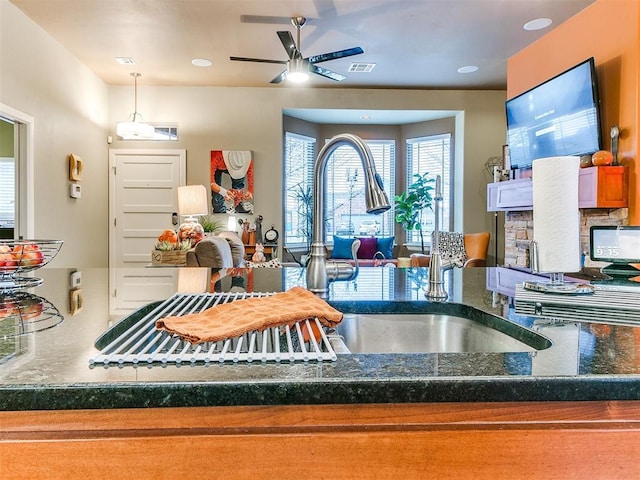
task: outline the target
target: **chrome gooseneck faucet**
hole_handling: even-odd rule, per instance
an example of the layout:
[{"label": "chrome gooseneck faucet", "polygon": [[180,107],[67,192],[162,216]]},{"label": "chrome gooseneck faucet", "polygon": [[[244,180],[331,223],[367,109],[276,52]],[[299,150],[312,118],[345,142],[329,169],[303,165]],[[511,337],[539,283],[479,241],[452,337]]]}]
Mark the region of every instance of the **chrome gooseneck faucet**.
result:
[{"label": "chrome gooseneck faucet", "polygon": [[434,200],[435,204],[434,214],[435,218],[434,223],[434,230],[432,248],[430,257],[428,277],[428,288],[425,293],[425,297],[430,300],[439,301],[446,300],[448,296],[444,288],[442,261],[439,248],[440,216],[441,210],[441,206],[443,199],[440,174],[436,178],[436,188]]},{"label": "chrome gooseneck faucet", "polygon": [[314,165],[313,176],[314,180],[313,201],[313,225],[311,251],[306,274],[307,288],[312,292],[322,298],[327,298],[329,291],[329,282],[339,280],[352,280],[357,274],[357,268],[346,262],[339,263],[327,261],[324,240],[324,232],[325,216],[324,212],[325,196],[325,175],[328,159],[337,148],[344,145],[349,145],[355,149],[363,165],[365,186],[365,197],[367,208],[367,213],[382,213],[390,208],[389,200],[383,189],[382,180],[376,171],[372,154],[365,142],[357,136],[352,134],[339,134],[330,139],[320,151]]}]

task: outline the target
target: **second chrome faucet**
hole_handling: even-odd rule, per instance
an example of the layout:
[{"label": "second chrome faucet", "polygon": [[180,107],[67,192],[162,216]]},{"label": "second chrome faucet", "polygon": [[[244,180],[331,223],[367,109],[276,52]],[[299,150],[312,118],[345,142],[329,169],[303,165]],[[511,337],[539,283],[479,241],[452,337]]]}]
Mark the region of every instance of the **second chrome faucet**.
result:
[{"label": "second chrome faucet", "polygon": [[439,301],[446,300],[448,296],[444,288],[442,261],[439,246],[440,222],[440,216],[443,198],[441,180],[440,174],[436,178],[436,188],[434,200],[435,204],[434,214],[435,218],[434,223],[434,231],[432,239],[432,245],[429,266],[427,291],[425,293],[425,297],[429,300]]}]

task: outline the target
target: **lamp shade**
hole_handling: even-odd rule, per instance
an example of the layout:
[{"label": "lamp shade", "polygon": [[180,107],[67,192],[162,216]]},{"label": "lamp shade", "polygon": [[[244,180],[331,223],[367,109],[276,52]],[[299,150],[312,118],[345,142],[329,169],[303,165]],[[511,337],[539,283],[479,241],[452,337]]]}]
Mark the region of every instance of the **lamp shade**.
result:
[{"label": "lamp shade", "polygon": [[228,218],[227,223],[227,230],[234,232],[236,232],[237,225],[236,221],[236,217],[232,215],[231,214]]},{"label": "lamp shade", "polygon": [[177,191],[178,197],[178,211],[181,216],[198,216],[208,214],[208,208],[207,191],[205,185],[188,185],[178,187]]}]

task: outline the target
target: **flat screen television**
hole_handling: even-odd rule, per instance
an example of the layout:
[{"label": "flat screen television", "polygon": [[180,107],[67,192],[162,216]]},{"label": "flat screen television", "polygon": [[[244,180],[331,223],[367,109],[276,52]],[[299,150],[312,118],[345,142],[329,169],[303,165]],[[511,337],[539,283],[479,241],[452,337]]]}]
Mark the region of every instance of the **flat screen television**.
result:
[{"label": "flat screen television", "polygon": [[590,58],[581,63],[506,102],[507,132],[507,142],[509,147],[510,165],[512,169],[529,169],[535,159],[556,156],[591,154],[601,149],[600,107],[594,60]]}]

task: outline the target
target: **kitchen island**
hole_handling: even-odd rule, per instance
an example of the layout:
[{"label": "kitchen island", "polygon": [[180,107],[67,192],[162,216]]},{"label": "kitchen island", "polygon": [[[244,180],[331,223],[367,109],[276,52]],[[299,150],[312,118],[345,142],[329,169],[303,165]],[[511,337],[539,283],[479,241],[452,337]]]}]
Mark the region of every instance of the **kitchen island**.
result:
[{"label": "kitchen island", "polygon": [[[527,468],[528,476],[564,478],[632,478],[640,473],[640,461],[634,449],[640,439],[640,328],[618,324],[604,312],[592,322],[547,321],[516,315],[508,298],[491,291],[493,269],[480,268],[449,271],[445,279],[450,300],[502,315],[553,340],[549,349],[530,352],[474,353],[339,354],[336,361],[153,365],[91,366],[89,360],[95,353],[94,340],[139,303],[161,300],[180,288],[180,268],[145,269],[116,276],[105,269],[82,270],[82,308],[70,313],[69,269],[46,268],[36,272],[45,282],[33,291],[56,306],[66,318],[53,329],[4,340],[0,378],[1,461],[21,478],[29,478],[42,467],[26,458],[45,458],[72,479],[71,471],[90,479],[87,464],[100,465],[102,477],[125,478],[133,465],[142,478],[165,478],[180,472],[185,455],[206,455],[215,448],[219,470],[241,478],[253,470],[248,455],[278,478],[293,478],[296,472],[305,472],[321,458],[331,458],[317,477],[380,478],[403,474],[411,479],[428,467],[435,476],[513,478],[514,468]],[[362,268],[356,281],[334,283],[329,301],[382,301],[425,302],[423,292],[426,276],[422,270],[385,268]],[[207,289],[276,292],[304,282],[303,269],[255,269],[208,280]],[[114,300],[113,291],[124,288],[134,299]],[[164,461],[154,465],[146,460],[161,449]],[[354,463],[370,465],[360,475],[352,470]],[[276,450],[296,453],[295,465]],[[189,468],[205,473],[211,466],[190,464]],[[115,290],[110,278],[125,278]],[[585,461],[586,451],[599,461]],[[116,455],[120,462],[107,462]]]}]

